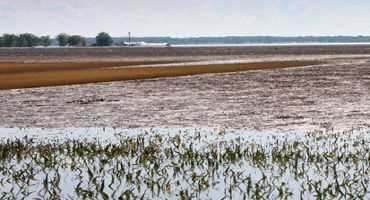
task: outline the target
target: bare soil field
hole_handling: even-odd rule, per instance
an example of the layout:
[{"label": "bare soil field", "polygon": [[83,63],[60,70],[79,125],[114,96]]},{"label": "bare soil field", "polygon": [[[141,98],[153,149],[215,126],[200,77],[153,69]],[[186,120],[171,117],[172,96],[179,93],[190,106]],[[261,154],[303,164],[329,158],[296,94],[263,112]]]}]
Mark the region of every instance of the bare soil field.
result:
[{"label": "bare soil field", "polygon": [[[43,63],[39,64],[35,63],[28,64],[10,63],[0,63],[0,89],[8,89],[27,88],[45,86],[51,86],[90,83],[115,81],[132,80],[150,78],[169,77],[190,75],[210,73],[217,73],[232,72],[259,69],[266,69],[303,66],[310,65],[321,64],[317,61],[276,61],[274,62],[240,63],[228,64],[203,64],[174,66],[130,67],[123,67],[126,65],[133,65],[137,62],[124,63],[116,62],[74,63]],[[157,62],[143,62],[139,63],[155,64],[162,63],[159,61]]]},{"label": "bare soil field", "polygon": [[0,74],[7,74],[28,73],[33,72],[54,71],[82,70],[96,69],[112,67],[121,66],[121,67],[126,66],[148,65],[159,64],[163,64],[174,63],[170,61],[125,61],[127,62],[121,61],[123,62],[53,62],[46,62],[48,63],[42,62],[34,63],[11,62],[0,62]]},{"label": "bare soil field", "polygon": [[[139,127],[219,127],[242,129],[292,131],[335,128],[340,130],[355,127],[370,126],[370,47],[364,46],[332,47],[276,47],[258,47],[228,47],[223,50],[210,48],[201,48],[192,53],[187,48],[175,50],[176,55],[160,51],[170,51],[164,47],[157,50],[134,48],[127,50],[110,48],[85,50],[85,54],[78,53],[81,49],[72,50],[58,49],[30,49],[0,50],[0,59],[4,62],[18,62],[33,63],[38,62],[85,61],[95,62],[96,60],[120,62],[142,61],[149,62],[212,61],[218,60],[229,61],[241,59],[254,64],[243,64],[244,67],[255,65],[255,62],[280,63],[273,67],[261,70],[261,64],[254,70],[212,74],[204,74],[176,77],[163,77],[141,80],[134,80],[39,88],[4,90],[0,91],[0,126],[5,127],[122,127],[126,128]],[[18,83],[28,80],[19,73],[5,72],[1,73],[1,83],[13,76],[19,76]],[[117,68],[106,66],[110,70],[136,70],[135,64]],[[153,55],[134,55],[125,51],[154,51]],[[281,62],[286,60],[295,64],[288,68],[280,68]],[[316,62],[304,67],[292,67],[303,61]],[[96,67],[90,73],[100,73],[104,68]],[[40,56],[38,51],[47,52],[47,59]],[[154,66],[160,70],[160,66],[169,67],[168,62]],[[241,63],[227,65],[239,68]],[[15,50],[20,55],[12,57]],[[98,55],[97,51],[101,51],[103,55]],[[105,54],[109,49],[113,51]],[[226,64],[212,64],[221,66]],[[171,67],[185,67],[176,65]],[[318,64],[317,60],[324,63]],[[186,52],[182,56],[181,51]],[[19,69],[24,70],[23,65]]]}]

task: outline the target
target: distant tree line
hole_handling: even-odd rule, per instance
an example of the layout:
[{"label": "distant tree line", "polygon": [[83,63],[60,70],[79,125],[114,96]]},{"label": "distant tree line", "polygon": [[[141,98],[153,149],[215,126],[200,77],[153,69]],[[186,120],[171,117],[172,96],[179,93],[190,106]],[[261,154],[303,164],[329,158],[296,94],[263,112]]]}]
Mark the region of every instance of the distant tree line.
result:
[{"label": "distant tree line", "polygon": [[87,45],[96,46],[110,46],[113,44],[113,40],[111,36],[107,33],[101,31],[96,37],[93,43],[90,38],[89,43],[86,38],[80,35],[71,35],[64,33],[59,34],[55,39],[52,39],[48,36],[41,36],[39,37],[35,35],[30,33],[16,34],[3,34],[0,38],[0,47],[26,47],[45,46],[49,46],[56,43],[58,45],[63,47],[68,46],[89,46]]},{"label": "distant tree line", "polygon": [[48,46],[50,45],[52,41],[49,36],[43,36],[39,37],[34,35],[30,33],[24,33],[19,35],[15,34],[3,34],[0,38],[0,47],[25,47],[44,46]]},{"label": "distant tree line", "polygon": [[58,42],[59,46],[87,46],[87,43],[85,38],[79,35],[69,35],[64,33],[60,33],[56,38]]},{"label": "distant tree line", "polygon": [[[87,41],[86,38],[83,37],[78,35],[69,35],[64,33],[60,33],[56,38],[59,46],[85,46],[87,45]],[[102,32],[98,34],[95,39],[95,43],[90,44],[88,45],[95,46],[110,46],[113,44],[113,40],[111,36],[108,33]]]}]

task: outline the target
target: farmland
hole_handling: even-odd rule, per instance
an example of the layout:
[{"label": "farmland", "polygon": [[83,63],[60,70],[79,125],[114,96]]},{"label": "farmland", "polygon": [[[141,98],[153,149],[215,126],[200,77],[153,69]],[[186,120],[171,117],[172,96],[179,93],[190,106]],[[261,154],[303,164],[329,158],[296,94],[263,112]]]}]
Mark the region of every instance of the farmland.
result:
[{"label": "farmland", "polygon": [[[110,76],[118,76],[118,81],[52,87],[43,87],[26,89],[2,90],[0,98],[0,123],[6,127],[122,127],[127,128],[166,127],[213,127],[242,128],[256,130],[273,130],[288,131],[336,128],[340,131],[360,126],[368,126],[370,109],[369,102],[369,57],[360,53],[367,52],[367,46],[351,47],[347,48],[332,46],[304,47],[295,48],[298,53],[294,54],[293,47],[277,47],[284,49],[273,54],[259,55],[263,52],[275,52],[275,47],[253,47],[233,47],[208,48],[209,56],[202,55],[205,48],[198,49],[199,56],[182,55],[169,57],[170,55],[160,51],[169,51],[158,47],[158,55],[146,54],[154,48],[131,48],[138,56],[132,56],[127,49],[114,51],[123,51],[120,58],[103,48],[98,51],[107,52],[101,62],[90,58],[96,50],[75,48],[75,58],[64,49],[15,49],[1,50],[5,52],[21,51],[29,56],[28,60],[16,62],[11,56],[0,65],[1,75],[4,88],[26,86],[34,81],[57,81],[71,79],[68,75],[78,73],[75,84],[86,79],[104,77],[108,71]],[[167,77],[159,77],[155,74],[149,73],[151,79],[119,81],[132,78],[126,72],[138,73],[148,69],[163,73],[163,69],[178,74],[177,67],[184,69],[207,70],[225,70],[229,73],[208,73],[189,76]],[[330,50],[337,51],[342,48],[351,55],[330,54]],[[240,48],[244,49],[248,52],[256,49],[254,55],[244,55]],[[319,55],[310,55],[314,48],[323,53]],[[48,58],[32,57],[38,55],[40,50]],[[179,48],[173,51],[185,51],[191,53],[188,49]],[[238,55],[228,55],[229,51],[235,52],[240,51]],[[233,67],[243,70],[235,73]],[[303,64],[307,67],[296,67]]]},{"label": "farmland", "polygon": [[57,49],[37,48],[0,49],[0,197],[10,199],[23,197],[60,199],[223,199],[328,199],[368,199],[370,187],[369,173],[370,81],[370,47],[366,45],[347,45],[343,46],[298,46],[143,48],[64,48]]},{"label": "farmland", "polygon": [[[219,129],[159,129],[141,130],[103,129],[93,131],[85,130],[88,135],[74,135],[70,138],[60,136],[72,130],[59,130],[59,135],[53,135],[44,130],[37,130],[37,135],[31,130],[20,130],[16,138],[0,141],[0,165],[2,172],[0,176],[0,198],[18,198],[22,197],[64,199],[200,199],[312,199],[341,198],[369,199],[370,156],[369,151],[370,133],[360,129],[342,133],[326,132],[314,132],[303,134],[250,133],[242,131],[227,131]],[[27,135],[22,139],[20,132]],[[3,130],[4,133],[12,130]]]}]

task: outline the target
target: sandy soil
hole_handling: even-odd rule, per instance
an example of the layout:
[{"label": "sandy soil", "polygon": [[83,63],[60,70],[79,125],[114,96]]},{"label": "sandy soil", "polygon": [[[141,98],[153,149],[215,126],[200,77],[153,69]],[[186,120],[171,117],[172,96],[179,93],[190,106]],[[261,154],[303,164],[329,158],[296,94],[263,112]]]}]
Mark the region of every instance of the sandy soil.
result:
[{"label": "sandy soil", "polygon": [[[279,69],[272,69],[227,73],[197,75],[193,76],[173,77],[77,85],[0,91],[0,126],[7,127],[119,127],[127,128],[138,127],[220,127],[262,130],[297,131],[307,131],[319,128],[334,128],[338,130],[349,129],[353,127],[370,126],[370,55],[295,55],[276,55],[246,56],[242,58],[252,62],[261,61],[286,60],[292,58],[299,60],[316,59],[325,60],[326,64],[302,67]],[[228,59],[235,59],[234,55]],[[210,56],[211,60],[216,57]]]}]

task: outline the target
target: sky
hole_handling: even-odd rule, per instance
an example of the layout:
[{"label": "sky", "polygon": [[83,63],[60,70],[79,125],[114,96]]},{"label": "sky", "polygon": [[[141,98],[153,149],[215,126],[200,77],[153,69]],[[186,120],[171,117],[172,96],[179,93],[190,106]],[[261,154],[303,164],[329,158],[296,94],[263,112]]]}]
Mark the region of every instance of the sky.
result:
[{"label": "sky", "polygon": [[54,36],[62,32],[87,36],[94,36],[98,33],[104,31],[109,33],[113,36],[126,36],[129,31],[135,36],[161,36],[184,37],[213,36],[253,36],[258,35],[281,36],[296,36],[321,35],[325,36],[346,35],[370,35],[370,0],[256,0],[0,0],[0,34],[7,33],[19,33],[28,32],[40,35],[49,35]]}]

